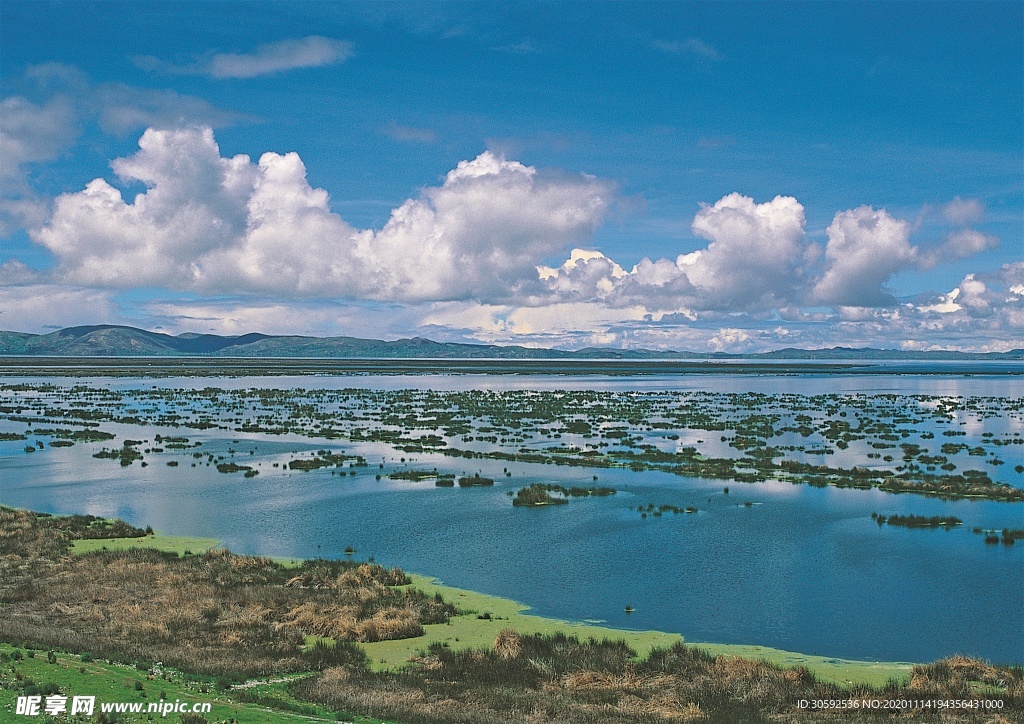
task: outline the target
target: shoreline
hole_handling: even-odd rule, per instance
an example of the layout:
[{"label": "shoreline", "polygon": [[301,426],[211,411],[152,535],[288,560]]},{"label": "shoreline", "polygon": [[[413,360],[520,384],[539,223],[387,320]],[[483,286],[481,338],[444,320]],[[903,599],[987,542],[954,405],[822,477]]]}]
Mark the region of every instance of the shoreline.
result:
[{"label": "shoreline", "polygon": [[[583,622],[568,621],[531,614],[529,605],[510,599],[448,585],[431,576],[405,571],[412,581],[407,587],[423,591],[429,595],[440,593],[445,600],[457,605],[464,612],[452,618],[450,624],[427,624],[424,636],[358,644],[369,656],[372,668],[378,671],[396,671],[432,643],[441,642],[456,650],[491,646],[500,630],[511,628],[521,633],[563,633],[581,638],[625,640],[642,657],[655,647],[665,647],[681,641],[712,654],[767,661],[785,667],[805,666],[819,679],[844,686],[862,684],[880,687],[892,678],[907,679],[915,662],[877,662],[811,655],[752,644],[733,644],[689,641],[681,634],[657,631],[621,629]],[[143,538],[126,538],[79,540],[72,542],[72,553],[80,554],[101,550],[122,550],[136,548],[151,548],[180,555],[186,552],[201,553],[219,546],[219,539],[168,535],[159,532]],[[288,558],[272,558],[285,565],[297,565],[300,559]]]}]

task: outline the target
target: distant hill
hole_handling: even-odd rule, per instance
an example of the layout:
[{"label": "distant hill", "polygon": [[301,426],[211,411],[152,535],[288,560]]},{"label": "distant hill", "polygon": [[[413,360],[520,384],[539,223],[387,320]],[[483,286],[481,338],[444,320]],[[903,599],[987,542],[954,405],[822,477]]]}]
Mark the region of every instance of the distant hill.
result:
[{"label": "distant hill", "polygon": [[353,359],[365,358],[424,359],[644,359],[885,360],[1024,360],[1024,348],[1002,353],[922,352],[843,347],[815,350],[787,348],[766,353],[742,355],[736,354],[590,348],[573,351],[531,348],[513,345],[492,345],[437,342],[419,337],[389,341],[347,337],[274,336],[255,333],[238,336],[186,333],[175,336],[125,326],[95,325],[68,328],[42,335],[0,331],[0,356],[95,357],[99,356],[120,357],[144,356],[160,357],[203,356],[245,358],[271,358],[294,357]]}]

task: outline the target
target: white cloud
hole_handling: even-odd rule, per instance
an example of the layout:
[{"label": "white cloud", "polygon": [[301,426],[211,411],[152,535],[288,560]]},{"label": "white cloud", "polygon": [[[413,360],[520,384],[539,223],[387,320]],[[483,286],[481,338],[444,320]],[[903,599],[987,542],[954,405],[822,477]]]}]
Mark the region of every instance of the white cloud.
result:
[{"label": "white cloud", "polygon": [[33,165],[55,160],[77,140],[83,126],[94,118],[105,133],[123,134],[146,126],[165,128],[190,125],[225,126],[242,119],[243,115],[216,108],[203,99],[166,90],[138,88],[118,83],[92,84],[84,73],[73,66],[57,63],[46,63],[27,67],[25,77],[41,100],[37,103],[24,96],[10,96],[0,100],[0,238],[20,229],[37,228],[44,223],[49,211],[49,201],[35,192],[30,182]]},{"label": "white cloud", "polygon": [[279,335],[350,336],[379,339],[390,339],[414,336],[417,332],[416,322],[422,313],[401,305],[357,304],[318,300],[231,299],[198,299],[186,300],[165,299],[146,302],[142,308],[145,316],[166,333],[198,332],[228,335],[238,335],[254,332]]},{"label": "white cloud", "polygon": [[0,265],[0,286],[18,286],[38,283],[44,281],[44,275],[40,272],[29,267],[18,260],[14,259],[10,259]]},{"label": "white cloud", "polygon": [[12,96],[0,100],[0,179],[6,180],[19,177],[21,164],[52,159],[72,142],[77,135],[73,105],[67,97],[56,96],[43,105],[37,105],[20,96]]},{"label": "white cloud", "polygon": [[540,280],[546,283],[548,289],[562,299],[575,298],[591,299],[607,297],[615,290],[617,281],[627,276],[623,268],[600,252],[577,249],[573,249],[568,260],[559,269],[538,265],[537,270]]},{"label": "white cloud", "polygon": [[817,302],[836,305],[872,307],[890,305],[894,300],[882,286],[896,273],[918,262],[917,248],[909,244],[910,224],[904,220],[895,218],[883,209],[876,210],[866,205],[855,209],[837,213],[827,231],[828,241],[825,252],[825,271],[814,287],[811,295]]},{"label": "white cloud", "polygon": [[11,96],[0,100],[0,237],[6,236],[16,229],[41,222],[46,213],[47,203],[32,190],[26,178],[26,165],[52,160],[73,142],[79,133],[73,105],[69,98],[59,95],[42,104],[36,104],[23,97]]},{"label": "white cloud", "polygon": [[140,141],[140,151],[132,157],[117,160],[111,165],[121,179],[141,181],[152,187],[144,194],[138,194],[131,205],[124,203],[121,192],[99,177],[88,184],[82,192],[61,195],[55,200],[53,216],[45,227],[31,233],[32,239],[48,248],[61,262],[56,275],[69,283],[122,288],[171,285],[182,289],[195,274],[194,260],[229,241],[245,229],[244,204],[254,176],[245,156],[221,160],[210,129],[174,131],[147,131]]},{"label": "white cloud", "polygon": [[942,213],[945,219],[950,223],[956,225],[965,225],[981,221],[984,216],[984,206],[979,199],[963,199],[957,196],[942,208]]},{"label": "white cloud", "polygon": [[799,268],[804,252],[804,208],[795,198],[778,196],[769,202],[757,204],[750,198],[734,193],[722,198],[712,206],[704,206],[695,217],[692,227],[695,234],[711,241],[707,248],[679,257],[676,262],[691,284],[703,294],[706,305],[715,308],[741,308],[753,305],[768,305],[791,297],[799,282]]},{"label": "white cloud", "polygon": [[192,125],[218,127],[230,125],[242,118],[240,114],[217,108],[201,98],[184,95],[168,89],[144,89],[116,83],[98,85],[93,93],[100,126],[105,132],[121,135],[146,127],[167,128],[180,128]]},{"label": "white cloud", "polygon": [[15,286],[0,286],[0,329],[11,331],[24,331],[35,332],[48,328],[59,328],[84,324],[120,322],[117,306],[112,301],[110,292],[46,284]]},{"label": "white cloud", "polygon": [[383,127],[380,132],[396,141],[428,144],[436,143],[438,139],[437,133],[431,129],[402,125],[392,122]]},{"label": "white cloud", "polygon": [[144,70],[173,73],[207,75],[215,79],[252,78],[296,69],[320,67],[342,62],[355,55],[351,42],[313,35],[302,38],[287,39],[259,45],[253,53],[218,53],[209,55],[189,65],[177,65],[165,62],[154,56],[142,55],[134,57],[135,64]]},{"label": "white cloud", "polygon": [[420,320],[422,326],[457,331],[466,339],[489,343],[511,342],[533,346],[567,346],[577,347],[614,344],[616,337],[612,329],[623,323],[641,321],[649,316],[646,310],[640,306],[617,308],[583,302],[564,302],[535,307],[483,304],[475,302],[438,303]]},{"label": "white cloud", "polygon": [[249,78],[288,70],[323,66],[343,61],[352,56],[353,52],[351,43],[320,36],[310,36],[300,39],[288,39],[258,46],[255,52],[250,54],[216,54],[210,59],[208,73],[215,78]]},{"label": "white cloud", "polygon": [[1024,297],[1024,261],[1019,261],[1006,264],[1002,266],[998,274],[999,281],[1004,285],[1009,292],[1018,297]]},{"label": "white cloud", "polygon": [[[910,223],[866,206],[835,214],[824,249],[806,237],[804,208],[795,198],[780,196],[762,204],[735,192],[699,209],[690,227],[707,245],[674,258],[643,259],[629,270],[593,247],[593,233],[615,196],[611,184],[590,176],[538,170],[489,151],[458,164],[442,181],[396,207],[382,229],[355,229],[333,211],[327,191],[309,186],[303,162],[296,153],[222,157],[211,128],[147,129],[135,154],[111,162],[119,180],[145,189],[131,198],[102,177],[55,200],[48,221],[30,235],[58,261],[53,271],[37,272],[12,259],[0,266],[0,328],[117,321],[112,292],[81,289],[155,288],[197,294],[200,298],[137,302],[128,318],[153,320],[168,330],[356,335],[383,338],[424,334],[440,339],[571,347],[598,345],[715,351],[756,351],[784,346],[943,347],[980,350],[1011,348],[1024,326],[1024,261],[1007,264],[996,274],[968,274],[950,293],[924,295],[898,305],[884,287],[898,271],[976,254],[997,244],[996,238],[966,227],[953,230],[942,245],[928,253],[910,244]],[[20,157],[50,152],[42,142]],[[56,305],[74,305],[74,312],[61,317]],[[552,257],[566,262],[549,266],[539,263]]]},{"label": "white cloud", "polygon": [[803,228],[805,223],[803,207],[793,197],[780,197],[758,205],[750,198],[733,192],[711,206],[704,205],[691,224],[694,233],[710,241],[707,247],[678,257],[675,261],[642,259],[628,274],[618,264],[596,252],[585,255],[578,251],[560,268],[541,267],[539,272],[549,291],[561,298],[585,298],[616,299],[622,305],[641,304],[660,310],[696,309],[701,310],[771,308],[799,293],[801,285],[802,266],[806,251]]},{"label": "white cloud", "polygon": [[111,164],[120,179],[143,182],[149,189],[127,204],[119,191],[102,179],[93,180],[83,191],[58,197],[50,222],[31,236],[59,258],[58,276],[70,282],[113,287],[161,286],[212,293],[254,293],[292,297],[315,296],[407,301],[507,297],[516,286],[536,279],[536,261],[589,238],[611,201],[611,186],[592,177],[545,173],[485,152],[472,161],[461,161],[439,187],[427,188],[394,210],[381,230],[356,230],[331,211],[326,191],[308,186],[304,166],[297,154],[265,153],[255,165],[245,155],[222,159],[210,128],[173,131],[148,130],[140,141],[140,152]]},{"label": "white cloud", "polygon": [[998,237],[971,229],[960,229],[951,233],[941,248],[940,253],[953,258],[965,258],[999,246]]}]

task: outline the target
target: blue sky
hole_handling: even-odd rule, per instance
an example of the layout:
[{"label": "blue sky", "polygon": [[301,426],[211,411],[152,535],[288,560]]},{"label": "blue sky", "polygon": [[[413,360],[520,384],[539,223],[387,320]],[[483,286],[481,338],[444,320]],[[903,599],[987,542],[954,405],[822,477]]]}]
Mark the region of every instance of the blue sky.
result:
[{"label": "blue sky", "polygon": [[0,328],[36,332],[74,324],[125,323],[172,332],[344,334],[574,347],[593,345],[739,351],[836,345],[998,350],[1024,346],[1024,10],[1020,2],[523,3],[5,2],[0,9]]}]

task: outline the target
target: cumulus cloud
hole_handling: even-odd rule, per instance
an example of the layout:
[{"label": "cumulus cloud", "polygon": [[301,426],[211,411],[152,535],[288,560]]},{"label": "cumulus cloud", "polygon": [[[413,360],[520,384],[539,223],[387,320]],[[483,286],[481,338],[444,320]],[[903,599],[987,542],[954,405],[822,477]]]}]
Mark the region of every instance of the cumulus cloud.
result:
[{"label": "cumulus cloud", "polygon": [[561,298],[575,298],[589,299],[607,297],[613,293],[616,287],[616,282],[628,276],[623,268],[600,252],[573,248],[567,261],[558,268],[537,266],[538,278],[546,284],[547,288]]},{"label": "cumulus cloud", "polygon": [[622,307],[603,301],[557,303],[539,307],[466,303],[437,304],[422,320],[436,337],[456,335],[470,340],[577,348],[590,345],[734,352],[760,352],[787,346],[814,348],[841,346],[915,349],[951,349],[982,352],[1019,348],[1024,322],[1024,262],[1005,265],[997,274],[969,274],[947,295],[925,294],[914,300],[887,307],[841,306],[832,311],[808,313],[790,308],[762,316],[753,314],[691,313],[653,313],[644,306]]},{"label": "cumulus cloud", "polygon": [[[911,244],[911,223],[867,206],[837,213],[826,231],[827,245],[808,241],[803,205],[782,195],[762,203],[736,192],[698,209],[690,228],[703,245],[673,258],[643,259],[629,269],[593,247],[593,235],[615,198],[610,183],[587,175],[538,170],[489,151],[459,163],[442,180],[399,205],[381,229],[358,229],[333,212],[327,191],[310,186],[302,159],[294,153],[223,157],[210,127],[146,130],[135,153],[110,163],[120,183],[145,189],[127,198],[118,181],[99,178],[54,200],[52,214],[30,237],[55,255],[55,269],[39,273],[12,259],[0,265],[0,311],[32,322],[0,322],[0,327],[109,321],[118,314],[113,290],[147,287],[189,293],[190,299],[138,302],[136,317],[153,320],[170,330],[358,335],[377,338],[426,334],[440,339],[571,347],[598,345],[715,351],[758,351],[785,346],[866,346],[992,350],[1009,348],[1024,328],[1024,261],[1007,264],[997,273],[966,274],[956,288],[896,303],[885,287],[899,271],[972,256],[997,245],[995,237],[964,226],[955,228],[929,252]],[[26,143],[19,159],[55,152],[52,145]],[[56,303],[76,306],[73,320],[54,311]]]},{"label": "cumulus cloud", "polygon": [[955,259],[968,257],[999,246],[998,237],[972,229],[959,229],[950,234],[940,249],[940,255]]},{"label": "cumulus cloud", "polygon": [[8,235],[20,228],[31,229],[43,224],[49,211],[49,200],[40,196],[32,187],[31,178],[34,165],[53,161],[73,145],[86,125],[94,119],[105,133],[123,134],[147,126],[166,128],[192,124],[216,127],[228,125],[242,119],[243,115],[216,108],[203,99],[166,90],[138,88],[118,83],[92,84],[84,73],[73,66],[57,63],[46,63],[27,67],[25,77],[32,89],[29,96],[10,96],[0,100],[0,237]]},{"label": "cumulus cloud", "polygon": [[490,343],[506,342],[511,339],[528,346],[569,346],[576,347],[614,344],[617,338],[614,330],[624,323],[642,321],[651,315],[641,306],[613,307],[583,302],[562,302],[541,306],[490,305],[473,302],[438,303],[421,319],[421,325],[429,329],[456,331],[465,339]]},{"label": "cumulus cloud", "polygon": [[31,238],[52,251],[60,261],[57,274],[68,282],[111,287],[161,286],[212,293],[255,293],[293,297],[314,296],[413,301],[470,298],[500,298],[536,276],[536,260],[588,239],[602,219],[613,195],[610,185],[591,176],[545,173],[486,152],[450,171],[441,186],[427,188],[398,207],[381,230],[356,230],[331,211],[327,192],[309,186],[298,154],[265,153],[255,165],[247,155],[222,158],[210,128],[173,131],[146,130],[136,154],[111,164],[122,181],[142,181],[148,189],[128,203],[108,181],[95,178],[83,191],[59,196],[49,223]]},{"label": "cumulus cloud", "polygon": [[805,219],[804,208],[795,198],[778,196],[769,202],[757,204],[750,198],[734,193],[699,211],[691,226],[695,234],[711,241],[707,248],[679,257],[676,262],[691,284],[705,295],[708,305],[715,307],[745,307],[755,304],[766,304],[791,297],[798,284],[799,267],[804,255],[803,243]]},{"label": "cumulus cloud", "polygon": [[711,241],[706,247],[670,260],[642,259],[628,274],[617,264],[599,253],[576,253],[560,268],[541,267],[539,272],[548,289],[560,297],[617,299],[624,304],[642,303],[660,310],[677,308],[735,310],[773,307],[799,293],[807,248],[804,242],[804,208],[794,198],[781,196],[759,205],[751,198],[733,192],[712,205],[704,205],[693,220],[692,228],[695,235]]},{"label": "cumulus cloud", "polygon": [[1017,297],[1024,297],[1024,261],[1009,263],[1002,266],[999,275],[1000,280],[1005,286],[1009,293]]},{"label": "cumulus cloud", "polygon": [[907,221],[895,218],[885,211],[864,206],[838,213],[826,231],[828,241],[825,252],[825,271],[812,290],[812,298],[820,303],[856,307],[870,307],[890,305],[895,300],[883,287],[891,277],[903,269],[914,265],[918,260],[918,249],[909,243],[910,225]]},{"label": "cumulus cloud", "polygon": [[29,267],[18,260],[14,259],[10,259],[0,265],[0,286],[13,286],[33,284],[44,281],[44,275],[40,272]]},{"label": "cumulus cloud", "polygon": [[288,39],[259,45],[252,53],[215,53],[188,65],[177,65],[165,62],[154,56],[142,55],[134,57],[135,64],[145,70],[174,73],[206,75],[216,79],[253,78],[298,69],[319,67],[342,62],[354,55],[353,45],[349,42],[315,35],[302,38]]}]

